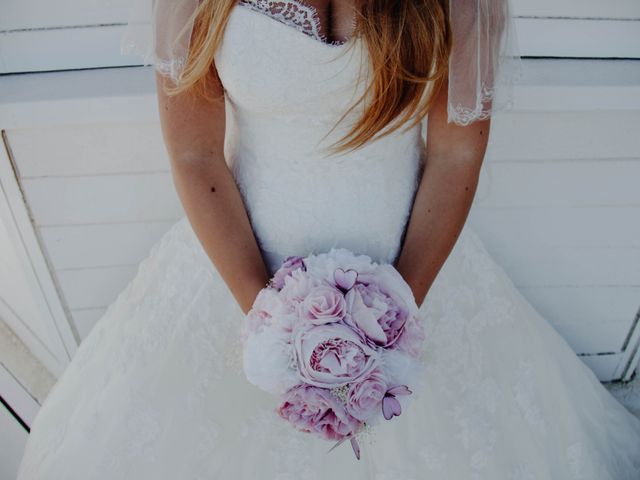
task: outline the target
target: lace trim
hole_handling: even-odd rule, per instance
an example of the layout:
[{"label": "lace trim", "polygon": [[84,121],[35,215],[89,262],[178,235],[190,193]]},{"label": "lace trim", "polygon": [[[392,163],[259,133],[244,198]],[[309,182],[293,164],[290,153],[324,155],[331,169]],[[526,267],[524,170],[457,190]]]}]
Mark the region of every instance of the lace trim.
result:
[{"label": "lace trim", "polygon": [[239,4],[248,8],[265,14],[301,32],[310,36],[316,40],[326,44],[339,46],[344,44],[349,40],[341,41],[333,41],[329,42],[325,34],[321,32],[321,22],[317,9],[311,5],[302,2],[298,0],[239,0]]},{"label": "lace trim", "polygon": [[[521,80],[524,76],[524,72],[520,63],[516,62],[515,64],[505,64],[501,67],[507,71],[501,74],[492,88],[483,82],[476,100],[476,104],[474,108],[470,108],[458,103],[454,104],[455,99],[449,97],[448,108],[448,120],[462,126],[466,126],[475,121],[488,119],[497,112],[511,110],[514,105],[514,95],[513,86]],[[505,92],[504,98],[498,97],[498,91]]]},{"label": "lace trim", "polygon": [[[450,101],[448,105],[448,114],[451,121],[461,126],[465,126],[475,121],[487,119],[497,112],[503,110],[508,110],[512,108],[514,102],[512,94],[503,102],[499,103],[495,100],[496,89],[487,87],[483,85],[480,96],[478,99],[478,103],[474,109],[458,104],[454,106]],[[492,105],[488,108],[484,106],[492,100]]]}]

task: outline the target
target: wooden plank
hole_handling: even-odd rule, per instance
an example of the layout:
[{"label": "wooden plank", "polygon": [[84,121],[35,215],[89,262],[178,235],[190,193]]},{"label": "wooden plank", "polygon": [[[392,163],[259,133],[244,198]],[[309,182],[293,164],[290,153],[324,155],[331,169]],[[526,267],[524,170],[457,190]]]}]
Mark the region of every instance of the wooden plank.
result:
[{"label": "wooden plank", "polygon": [[516,248],[525,253],[531,246],[583,247],[640,247],[640,222],[636,221],[640,216],[640,207],[634,206],[600,207],[600,206],[577,208],[568,207],[540,208],[481,208],[474,204],[471,209],[468,222],[481,236],[485,242],[492,245],[492,250],[498,252],[508,248]]},{"label": "wooden plank", "polygon": [[52,264],[56,270],[106,266],[113,265],[129,265],[139,263],[148,253],[151,248],[160,238],[178,219],[167,221],[112,224],[100,224],[40,227],[40,234]]},{"label": "wooden plank", "polygon": [[170,172],[155,173],[70,177],[45,177],[25,179],[22,184],[37,226],[65,225],[95,223],[109,223],[170,220],[184,216],[184,211],[176,193]]},{"label": "wooden plank", "polygon": [[[606,323],[621,323],[626,325],[628,330],[640,305],[640,286],[549,286],[519,287],[520,291],[551,324],[558,325],[565,323],[574,324],[599,322]],[[622,347],[622,338],[620,344],[612,349],[618,352]]]},{"label": "wooden plank", "polygon": [[613,58],[640,58],[640,32],[638,27],[640,23],[637,19],[618,20],[575,18],[516,18],[515,22],[520,52],[522,56],[568,57]]},{"label": "wooden plank", "polygon": [[624,341],[633,326],[634,313],[640,305],[640,287],[609,287],[605,286],[581,287],[554,286],[552,287],[520,287],[519,290],[523,295],[546,320],[562,335],[577,353],[603,353],[610,352],[619,353],[623,351]]},{"label": "wooden plank", "polygon": [[625,337],[629,330],[629,322],[585,322],[578,323],[561,323],[553,326],[563,337],[576,353],[581,354],[606,353],[620,353],[621,340]]},{"label": "wooden plank", "polygon": [[3,14],[0,18],[0,30],[39,28],[86,25],[87,24],[119,23],[125,21],[132,2],[125,0],[110,0],[106,3],[102,0],[84,0],[80,3],[76,0],[58,0],[54,3],[43,0],[32,0],[25,2],[18,0],[5,0]]},{"label": "wooden plank", "polygon": [[20,175],[22,179],[47,176],[72,176],[169,171],[170,166],[159,123],[137,123],[122,122],[101,124],[67,125],[51,127],[38,127],[10,130],[7,135],[14,155],[19,159]]},{"label": "wooden plank", "polygon": [[621,159],[564,160],[551,159],[530,161],[516,160],[509,162],[490,162],[483,165],[475,201],[478,207],[568,207],[634,205],[640,206],[640,189],[637,182],[640,177],[640,159]]},{"label": "wooden plank", "polygon": [[518,287],[547,286],[640,286],[640,248],[581,247],[536,247],[526,250],[517,246],[495,251],[491,244],[487,244],[487,249],[498,261]]},{"label": "wooden plank", "polygon": [[487,152],[485,161],[498,161],[564,159],[636,159],[640,150],[640,135],[637,135],[637,125],[640,125],[640,111],[622,111],[562,112],[555,112],[551,115],[547,112],[507,112],[491,121],[491,144]]},{"label": "wooden plank", "polygon": [[124,26],[116,24],[77,26],[70,28],[35,30],[19,30],[2,34],[2,42],[0,42],[0,73],[31,72],[38,72],[58,70],[133,65],[141,63],[140,58],[131,55],[125,56],[120,53],[120,41],[124,32]]},{"label": "wooden plank", "polygon": [[0,76],[0,123],[10,136],[12,130],[68,125],[135,123],[159,123],[153,67],[134,67],[125,69],[121,68],[94,69],[74,71],[62,71]]},{"label": "wooden plank", "polygon": [[582,355],[578,357],[594,372],[596,376],[601,382],[620,379],[616,375],[616,369],[623,355],[619,353],[618,354],[598,355]]},{"label": "wooden plank", "polygon": [[554,0],[537,0],[534,2],[527,0],[511,0],[512,10],[514,15],[523,16],[535,16],[585,18],[640,18],[640,4],[635,0],[617,0],[613,2],[603,2],[599,0],[565,0],[561,2]]}]

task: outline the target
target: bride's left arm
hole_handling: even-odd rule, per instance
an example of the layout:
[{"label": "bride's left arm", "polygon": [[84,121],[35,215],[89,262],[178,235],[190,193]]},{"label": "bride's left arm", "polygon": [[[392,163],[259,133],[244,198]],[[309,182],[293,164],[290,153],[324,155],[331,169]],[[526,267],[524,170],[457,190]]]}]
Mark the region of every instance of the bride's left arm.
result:
[{"label": "bride's left arm", "polygon": [[475,121],[465,127],[447,122],[447,81],[443,86],[428,114],[427,131],[427,142],[425,167],[416,193],[403,244],[395,266],[413,291],[417,304],[421,305],[438,273],[451,251],[465,223],[476,192],[480,170],[485,155],[490,127],[490,119]]}]

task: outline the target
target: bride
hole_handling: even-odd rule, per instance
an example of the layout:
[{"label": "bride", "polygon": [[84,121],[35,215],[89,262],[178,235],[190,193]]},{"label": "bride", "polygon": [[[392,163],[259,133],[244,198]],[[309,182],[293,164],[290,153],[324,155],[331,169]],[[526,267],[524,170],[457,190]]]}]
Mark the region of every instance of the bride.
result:
[{"label": "bride", "polygon": [[[34,421],[19,471],[18,480],[307,479],[352,479],[631,480],[640,478],[640,421],[613,398],[564,340],[521,295],[466,222],[489,137],[491,114],[510,105],[510,89],[520,70],[508,0],[196,0],[136,0],[123,41],[123,52],[135,51],[155,65],[160,122],[176,188],[187,214],[164,234],[141,263],[136,274],[98,322],[48,396]],[[425,389],[418,394],[405,414],[376,426],[358,461],[346,444],[328,453],[328,442],[292,428],[275,414],[277,399],[248,383],[243,374],[240,328],[258,293],[286,257],[326,251],[337,245],[394,265],[412,289],[426,330]]]}]

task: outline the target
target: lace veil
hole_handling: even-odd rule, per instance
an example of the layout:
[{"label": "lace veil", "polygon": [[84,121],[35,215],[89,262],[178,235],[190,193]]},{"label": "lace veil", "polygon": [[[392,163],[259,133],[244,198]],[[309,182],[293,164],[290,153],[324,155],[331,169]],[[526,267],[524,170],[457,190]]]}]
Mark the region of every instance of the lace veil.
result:
[{"label": "lace veil", "polygon": [[[450,17],[453,39],[453,48],[449,66],[448,95],[448,121],[461,125],[467,125],[473,121],[490,117],[492,113],[512,108],[514,85],[522,75],[522,68],[514,22],[512,17],[510,0],[449,0]],[[122,54],[134,53],[143,57],[143,65],[154,65],[157,70],[177,81],[186,61],[195,14],[199,0],[133,0],[127,25],[121,39],[120,49]],[[303,0],[287,0],[295,2]]]}]

